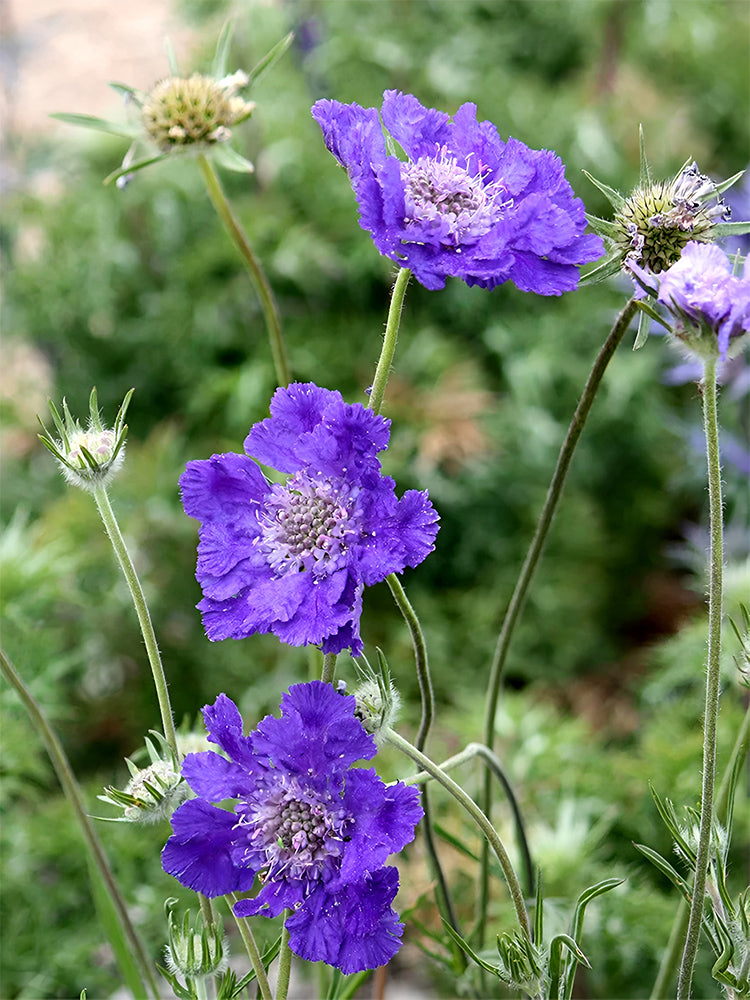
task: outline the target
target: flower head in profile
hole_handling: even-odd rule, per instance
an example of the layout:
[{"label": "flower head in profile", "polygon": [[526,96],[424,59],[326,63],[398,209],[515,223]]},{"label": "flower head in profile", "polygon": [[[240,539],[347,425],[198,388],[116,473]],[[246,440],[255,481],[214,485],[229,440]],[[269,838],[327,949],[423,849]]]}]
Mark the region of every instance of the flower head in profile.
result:
[{"label": "flower head in profile", "polygon": [[[563,164],[553,152],[533,150],[511,137],[504,143],[493,124],[477,121],[475,104],[463,104],[451,120],[446,113],[423,107],[414,96],[387,90],[383,96],[382,121],[389,134],[387,147],[378,110],[324,99],[313,105],[312,115],[322,129],[326,145],[347,172],[359,205],[361,226],[370,233],[379,252],[409,269],[427,289],[440,289],[450,275],[489,289],[510,280],[521,290],[556,296],[577,286],[580,265],[596,260],[604,250],[599,237],[585,234],[585,209],[565,178]],[[407,158],[401,159],[388,150],[398,143]]]},{"label": "flower head in profile", "polygon": [[137,112],[130,123],[120,124],[89,115],[60,113],[51,116],[66,122],[121,136],[132,141],[121,166],[106,178],[105,183],[116,181],[118,187],[125,187],[135,172],[152,164],[179,154],[198,154],[209,156],[225,168],[240,172],[253,172],[253,165],[229,145],[234,127],[249,118],[256,105],[242,95],[287,50],[292,38],[290,34],[276,44],[249,74],[239,70],[228,74],[226,66],[232,30],[228,24],[218,39],[212,67],[208,74],[196,73],[186,76],[180,73],[170,50],[170,74],[145,92],[121,83],[111,84]]},{"label": "flower head in profile", "polygon": [[[399,949],[403,927],[391,905],[398,888],[398,872],[384,862],[411,841],[422,813],[417,790],[398,783],[386,786],[373,769],[353,768],[354,762],[375,756],[375,743],[355,716],[356,700],[319,681],[293,685],[282,698],[280,718],[267,716],[249,736],[243,736],[241,717],[234,703],[224,694],[203,712],[210,739],[226,756],[211,752],[188,755],[183,764],[183,774],[198,797],[183,804],[172,816],[173,832],[162,853],[163,868],[183,884],[209,897],[250,890],[258,877],[258,893],[235,904],[236,916],[276,916],[286,909],[293,911],[286,922],[291,949],[305,960],[326,962],[347,974],[381,966]],[[229,798],[237,801],[232,812],[214,805]]]},{"label": "flower head in profile", "polygon": [[689,242],[676,262],[660,275],[653,275],[632,261],[630,267],[637,280],[669,312],[671,321],[666,324],[679,345],[702,360],[723,359],[736,355],[747,342],[750,331],[750,266],[746,257],[742,277],[733,273],[730,259],[718,246],[695,242]]},{"label": "flower head in profile", "polygon": [[[320,644],[325,654],[350,649],[355,656],[363,650],[359,629],[363,589],[420,562],[433,550],[438,517],[425,492],[410,490],[397,500],[394,480],[383,475],[377,454],[388,446],[389,421],[358,404],[346,404],[339,393],[308,384],[295,383],[274,393],[270,417],[254,426],[245,440],[245,455],[229,453],[189,463],[180,481],[185,512],[201,522],[196,574],[205,595],[199,605],[208,639],[243,638],[251,634],[271,632],[290,645]],[[284,484],[268,482],[257,461],[289,475]]]}]

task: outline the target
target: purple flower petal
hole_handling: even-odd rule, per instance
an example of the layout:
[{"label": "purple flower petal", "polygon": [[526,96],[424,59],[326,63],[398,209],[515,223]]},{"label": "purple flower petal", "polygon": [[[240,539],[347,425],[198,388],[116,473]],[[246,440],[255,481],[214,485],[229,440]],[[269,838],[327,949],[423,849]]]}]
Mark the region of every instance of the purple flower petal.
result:
[{"label": "purple flower petal", "polygon": [[310,961],[321,961],[338,968],[345,974],[376,968],[388,962],[400,947],[403,928],[391,906],[398,889],[398,874],[395,868],[382,868],[356,884],[347,886],[339,892],[330,894],[322,890],[312,894],[305,902],[286,922],[292,950],[301,957]]}]

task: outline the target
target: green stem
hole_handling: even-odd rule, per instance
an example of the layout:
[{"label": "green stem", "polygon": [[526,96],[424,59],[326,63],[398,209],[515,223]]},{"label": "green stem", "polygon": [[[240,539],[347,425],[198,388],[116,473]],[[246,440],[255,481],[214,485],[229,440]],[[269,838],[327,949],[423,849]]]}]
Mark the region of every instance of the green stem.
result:
[{"label": "green stem", "polygon": [[[681,898],[665,952],[664,952],[658,974],[650,996],[650,1000],[668,1000],[671,995],[671,985],[677,970],[687,931],[689,912],[687,902]],[[750,741],[750,707],[748,707],[731,753],[716,800],[716,815],[721,823],[725,818],[731,777],[737,758],[741,758],[742,763],[747,758]]]},{"label": "green stem", "polygon": [[506,881],[519,925],[523,933],[531,940],[531,932],[522,889],[509,857],[500,838],[488,818],[465,791],[426,756],[392,730],[386,730],[384,734],[385,740],[416,763],[447,790],[470,815],[484,835],[498,859]]},{"label": "green stem", "polygon": [[678,980],[677,1000],[687,1000],[690,994],[693,970],[698,947],[705,901],[705,891],[710,855],[716,763],[716,736],[719,705],[721,626],[722,620],[723,526],[719,440],[717,409],[716,361],[705,361],[702,385],[704,427],[706,442],[710,522],[710,562],[706,690],[705,697],[701,809],[695,874],[688,927]]},{"label": "green stem", "polygon": [[390,574],[386,580],[393,597],[407,625],[411,636],[415,659],[415,664],[421,697],[422,713],[415,744],[419,750],[423,750],[434,716],[434,696],[425,641],[419,620],[396,574]]},{"label": "green stem", "polygon": [[[564,439],[542,511],[531,543],[508,606],[498,638],[490,672],[484,722],[484,744],[491,749],[494,745],[496,713],[502,675],[513,634],[533,575],[540,556],[561,495],[574,452],[607,366],[628,329],[637,307],[635,298],[631,298],[619,314],[593,365]],[[487,847],[483,844],[478,903],[480,944],[482,939],[488,904],[489,876]],[[491,776],[486,774],[482,799],[483,810],[490,815],[492,802],[492,789]]]},{"label": "green stem", "polygon": [[390,372],[398,337],[401,315],[407,286],[412,272],[407,268],[400,268],[393,287],[383,343],[370,394],[368,406],[374,413],[379,414],[383,404],[385,391]]},{"label": "green stem", "polygon": [[213,168],[205,156],[199,155],[198,164],[204,179],[211,202],[243,259],[258,292],[265,318],[276,376],[279,385],[286,386],[291,380],[290,371],[277,308],[270,285],[259,261],[255,255],[244,232],[234,214]]},{"label": "green stem", "polygon": [[179,760],[176,737],[166,679],[152,623],[141,585],[121,533],[105,487],[98,487],[93,494],[99,512],[132,596],[153,676],[165,737],[176,759]]},{"label": "green stem", "polygon": [[[497,755],[480,743],[469,743],[462,751],[440,764],[440,769],[447,772],[478,756],[500,782],[504,790],[513,813],[519,850],[523,858],[526,883],[526,895],[532,896],[535,890],[533,865],[521,811],[512,786]],[[406,785],[419,784],[432,779],[428,772],[420,772],[415,775],[401,780]]]},{"label": "green stem", "polygon": [[254,971],[255,971],[258,989],[263,1000],[273,1000],[271,990],[266,971],[263,965],[260,954],[247,918],[234,916],[234,905],[239,901],[234,893],[228,893],[225,897],[228,901]]},{"label": "green stem", "polygon": [[125,902],[110,868],[101,843],[86,810],[81,791],[61,743],[50,726],[41,708],[5,654],[0,651],[0,670],[17,692],[29,715],[36,730],[41,736],[63,791],[74,813],[90,855],[100,874],[141,979],[145,995],[158,998],[159,992],[152,970],[150,961],[130,920]]},{"label": "green stem", "polygon": [[292,953],[289,944],[289,932],[284,924],[282,931],[278,968],[276,1000],[287,1000],[290,978],[292,959]]},{"label": "green stem", "polygon": [[[415,743],[418,750],[423,751],[434,716],[434,697],[426,645],[420,622],[396,574],[390,574],[386,580],[396,603],[408,627],[412,641],[421,699],[421,719]],[[426,787],[422,796],[422,806],[425,814],[422,829],[427,854],[436,885],[436,901],[442,917],[458,932],[458,920],[439,857],[433,835],[430,798]]]},{"label": "green stem", "polygon": [[337,657],[337,653],[329,653],[323,655],[323,665],[321,673],[321,680],[325,683],[332,684],[335,676],[335,669]]}]

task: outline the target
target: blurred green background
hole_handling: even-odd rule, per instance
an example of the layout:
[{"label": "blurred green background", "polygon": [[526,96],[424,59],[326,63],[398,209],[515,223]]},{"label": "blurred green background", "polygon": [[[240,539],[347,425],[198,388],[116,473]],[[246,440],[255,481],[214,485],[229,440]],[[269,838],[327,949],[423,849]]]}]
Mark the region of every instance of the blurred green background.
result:
[{"label": "blurred green background", "polygon": [[[122,762],[160,722],[137,622],[90,498],[66,487],[35,435],[48,395],[84,417],[92,384],[108,419],[133,385],[127,460],[111,495],[150,602],[177,718],[191,720],[222,690],[238,701],[250,725],[277,706],[281,690],[309,674],[310,656],[266,636],[213,645],[202,633],[194,572],[197,525],[182,513],[176,484],[187,460],[240,449],[251,423],[264,417],[275,383],[258,300],[189,159],[147,169],[122,192],[100,183],[125,153],[125,142],[69,129],[59,141],[12,138],[7,150],[17,180],[6,192],[0,233],[4,268],[2,568],[4,648],[54,721],[97,814],[96,791],[127,778]],[[355,200],[309,113],[321,96],[378,107],[385,88],[405,90],[450,113],[469,100],[502,134],[560,154],[570,182],[591,213],[607,216],[609,208],[582,169],[626,193],[637,184],[639,122],[655,177],[671,177],[689,156],[717,180],[735,173],[750,161],[750,7],[734,0],[349,0],[227,3],[185,0],[174,9],[204,41],[202,55],[181,70],[207,69],[224,18],[234,19],[232,66],[250,68],[291,28],[294,46],[254,90],[257,112],[235,135],[235,146],[257,165],[255,175],[221,178],[275,289],[295,378],[342,390],[348,401],[363,401],[379,351],[393,269],[358,226]],[[499,748],[528,816],[532,843],[561,920],[580,891],[598,878],[620,874],[628,883],[592,906],[585,949],[593,967],[580,981],[580,997],[647,997],[676,905],[675,894],[631,847],[634,839],[670,853],[646,784],[691,805],[699,793],[705,497],[696,383],[670,384],[677,358],[658,335],[636,354],[629,335],[607,374],[575,459],[567,490],[512,648],[499,727]],[[439,711],[432,755],[438,757],[481,735],[482,702],[497,631],[539,512],[562,437],[593,358],[630,291],[624,280],[589,286],[559,299],[534,298],[506,285],[489,293],[454,280],[439,294],[411,284],[385,410],[394,423],[384,465],[402,489],[427,488],[442,518],[436,553],[403,579],[428,639]],[[108,996],[119,982],[89,900],[83,856],[44,753],[16,698],[2,686],[3,997]],[[725,461],[729,615],[749,600],[747,456],[750,446],[747,357],[734,364],[720,412],[738,464]],[[105,826],[101,832],[155,955],[163,942],[162,899],[179,887],[158,869],[166,829]],[[367,592],[362,628],[367,652],[383,647],[407,705],[418,702],[407,633],[384,585]],[[720,765],[743,712],[728,633]],[[428,878],[415,848],[401,895],[430,923]],[[400,967],[446,998],[457,990],[428,963],[414,971],[416,951],[404,950]],[[464,918],[471,920],[472,882],[446,848]],[[696,996],[715,993],[705,955],[696,979]],[[735,218],[750,218],[750,188],[737,186]],[[497,932],[508,924],[502,889],[497,889]],[[403,765],[384,754],[383,769],[403,774]],[[438,798],[443,823],[462,825]],[[404,729],[411,730],[417,710],[407,707]]]}]

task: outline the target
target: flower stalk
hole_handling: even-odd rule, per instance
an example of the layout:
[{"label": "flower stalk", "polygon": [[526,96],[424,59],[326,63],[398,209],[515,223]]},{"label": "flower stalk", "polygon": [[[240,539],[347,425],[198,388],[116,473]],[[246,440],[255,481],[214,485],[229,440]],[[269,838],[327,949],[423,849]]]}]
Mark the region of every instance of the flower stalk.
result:
[{"label": "flower stalk", "polygon": [[255,973],[258,986],[258,991],[262,1000],[274,1000],[264,965],[251,928],[247,918],[238,916],[233,912],[238,899],[234,893],[227,893],[226,898],[229,903],[235,917],[236,924],[252,966]]},{"label": "flower stalk", "polygon": [[687,932],[678,981],[677,1000],[686,1000],[690,995],[693,970],[699,942],[704,906],[714,808],[714,794],[716,763],[716,739],[719,703],[721,633],[723,594],[723,527],[721,474],[717,407],[716,359],[704,361],[704,376],[702,381],[703,415],[706,444],[710,526],[710,551],[707,666],[705,698],[701,803],[696,866]]},{"label": "flower stalk", "polygon": [[486,815],[466,792],[438,766],[415,747],[391,729],[384,732],[384,740],[389,743],[417,764],[448,791],[459,803],[471,817],[484,835],[499,862],[506,881],[519,925],[523,933],[531,940],[531,931],[522,888],[503,843]]},{"label": "flower stalk", "polygon": [[398,337],[403,306],[406,291],[412,272],[407,268],[401,267],[398,271],[392,291],[390,304],[383,343],[372,386],[368,406],[374,413],[379,414],[383,405],[385,390],[390,373]]},{"label": "flower stalk", "polygon": [[106,488],[100,486],[92,492],[98,510],[131,594],[135,608],[153,676],[161,716],[164,735],[175,758],[179,759],[175,730],[166,679],[151,618],[142,588],[134,566],[119,528]]},{"label": "flower stalk", "polygon": [[[593,365],[563,442],[544,505],[531,543],[508,606],[498,638],[490,671],[487,700],[485,705],[484,744],[491,749],[494,743],[495,723],[501,680],[511,641],[529,586],[542,551],[559,501],[574,452],[607,366],[624,336],[636,311],[636,299],[631,297],[619,314]],[[484,844],[480,868],[478,902],[480,941],[486,919],[489,887],[488,852]],[[486,773],[482,801],[485,813],[490,814],[492,803],[492,777]]]},{"label": "flower stalk", "polygon": [[272,290],[264,271],[228,201],[218,178],[211,164],[204,154],[200,154],[197,159],[211,202],[235,245],[239,251],[255,285],[263,309],[277,382],[281,386],[287,386],[291,379],[289,364],[278,312]]}]

